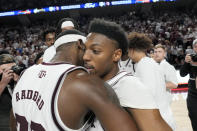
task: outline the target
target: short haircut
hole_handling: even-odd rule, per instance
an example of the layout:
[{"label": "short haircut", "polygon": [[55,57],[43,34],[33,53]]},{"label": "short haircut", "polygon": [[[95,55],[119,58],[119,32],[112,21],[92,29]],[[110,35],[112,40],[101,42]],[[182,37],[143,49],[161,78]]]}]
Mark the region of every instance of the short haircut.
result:
[{"label": "short haircut", "polygon": [[130,33],[128,36],[129,44],[129,49],[133,49],[145,52],[148,50],[150,50],[152,47],[152,40],[144,34],[142,33],[132,32],[134,33]]},{"label": "short haircut", "polygon": [[128,45],[128,41],[127,36],[125,32],[122,27],[114,22],[107,21],[102,19],[96,19],[92,20],[89,27],[89,31],[87,32],[92,33],[99,33],[104,35],[108,37],[108,38],[116,41],[118,45],[118,49],[119,47],[122,51],[122,55],[125,55],[127,53]]},{"label": "short haircut", "polygon": [[76,21],[74,19],[70,18],[63,18],[58,22],[56,30],[56,37],[62,32],[61,29],[62,31],[61,27],[63,22],[67,21],[71,21],[74,25],[74,28],[78,30],[78,25]]},{"label": "short haircut", "polygon": [[46,41],[46,39],[45,39],[47,34],[51,33],[55,33],[55,29],[51,27],[51,28],[46,29],[43,33],[43,41]]},{"label": "short haircut", "polygon": [[165,51],[166,50],[165,46],[161,44],[157,44],[157,46],[156,44],[154,49],[161,48]]},{"label": "short haircut", "polygon": [[0,65],[11,63],[15,63],[15,60],[13,56],[9,54],[1,54],[0,57]]}]

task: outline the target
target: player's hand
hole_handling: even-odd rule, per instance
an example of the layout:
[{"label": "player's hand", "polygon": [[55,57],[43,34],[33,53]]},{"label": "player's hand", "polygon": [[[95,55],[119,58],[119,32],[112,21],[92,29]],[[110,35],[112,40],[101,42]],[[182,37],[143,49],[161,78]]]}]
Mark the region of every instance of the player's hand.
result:
[{"label": "player's hand", "polygon": [[187,63],[191,63],[192,61],[190,54],[187,54],[185,58],[185,62]]},{"label": "player's hand", "polygon": [[2,76],[1,83],[6,86],[10,81],[13,77],[14,75],[13,71],[9,69],[5,69],[7,70],[4,70]]}]

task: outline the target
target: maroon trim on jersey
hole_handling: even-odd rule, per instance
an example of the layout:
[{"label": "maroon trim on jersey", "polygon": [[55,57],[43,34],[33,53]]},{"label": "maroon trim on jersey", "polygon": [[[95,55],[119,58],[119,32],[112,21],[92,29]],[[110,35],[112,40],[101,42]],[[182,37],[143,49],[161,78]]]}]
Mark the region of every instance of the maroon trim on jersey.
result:
[{"label": "maroon trim on jersey", "polygon": [[[126,64],[125,67],[127,67],[129,63],[131,60],[132,59],[129,59]],[[120,62],[119,60],[118,64],[121,68],[122,66],[120,63]]]},{"label": "maroon trim on jersey", "polygon": [[55,97],[59,88],[62,88],[60,87],[59,87],[62,80],[65,74],[70,72],[71,71],[77,70],[78,69],[82,69],[86,71],[87,71],[85,68],[81,67],[73,66],[75,67],[72,67],[67,70],[63,73],[62,74],[58,80],[58,81],[55,88],[52,96],[51,107],[52,117],[55,124],[60,131],[64,131],[64,130],[58,122],[56,117],[55,114],[55,108],[54,110],[55,106]]},{"label": "maroon trim on jersey", "polygon": [[51,63],[42,62],[41,64],[44,65],[54,65],[67,64],[72,64],[68,62],[63,62]]},{"label": "maroon trim on jersey", "polygon": [[107,82],[113,79],[120,74],[124,72],[127,72],[125,71],[121,71],[119,72],[114,76],[110,79],[105,82]]},{"label": "maroon trim on jersey", "polygon": [[[115,85],[124,77],[127,76],[132,76],[132,74],[130,73],[128,73],[119,78],[109,86],[113,86],[112,87]],[[119,73],[114,77],[110,80],[115,79],[115,77],[122,73],[123,72]]]}]

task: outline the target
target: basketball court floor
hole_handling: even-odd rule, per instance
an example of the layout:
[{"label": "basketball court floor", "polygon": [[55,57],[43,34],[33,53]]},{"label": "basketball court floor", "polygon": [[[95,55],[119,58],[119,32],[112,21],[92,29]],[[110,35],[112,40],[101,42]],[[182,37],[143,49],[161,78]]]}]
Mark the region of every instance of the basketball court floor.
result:
[{"label": "basketball court floor", "polygon": [[175,92],[177,93],[172,93],[173,97],[173,101],[171,105],[171,106],[173,113],[176,123],[176,131],[192,131],[191,123],[189,117],[188,118],[188,113],[186,104],[187,92]]},{"label": "basketball court floor", "polygon": [[173,89],[172,92],[172,102],[171,106],[176,123],[176,131],[192,131],[191,123],[188,115],[187,104],[186,106],[187,91],[188,89],[187,84],[189,77],[189,75],[185,76],[186,77],[181,77],[178,69],[177,71],[177,75],[179,86],[182,88]]}]

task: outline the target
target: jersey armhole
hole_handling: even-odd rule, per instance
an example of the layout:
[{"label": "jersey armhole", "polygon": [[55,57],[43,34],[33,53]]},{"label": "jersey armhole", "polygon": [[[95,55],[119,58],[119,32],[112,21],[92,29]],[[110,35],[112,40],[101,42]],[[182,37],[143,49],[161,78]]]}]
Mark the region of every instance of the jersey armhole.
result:
[{"label": "jersey armhole", "polygon": [[[58,107],[57,102],[58,104],[58,97],[62,86],[65,78],[66,78],[67,74],[72,72],[73,71],[78,69],[83,70],[87,72],[88,72],[87,69],[86,69],[83,67],[77,66],[79,67],[73,66],[75,67],[72,67],[67,70],[63,73],[62,74],[59,78],[53,93],[51,103],[51,108],[52,118],[55,124],[60,131],[65,131],[63,130],[70,131],[77,131],[73,129],[68,128],[63,122],[61,119],[60,115],[59,117]],[[78,131],[82,131],[84,127],[85,127],[88,122],[88,119],[83,126],[79,129],[77,129]]]}]

